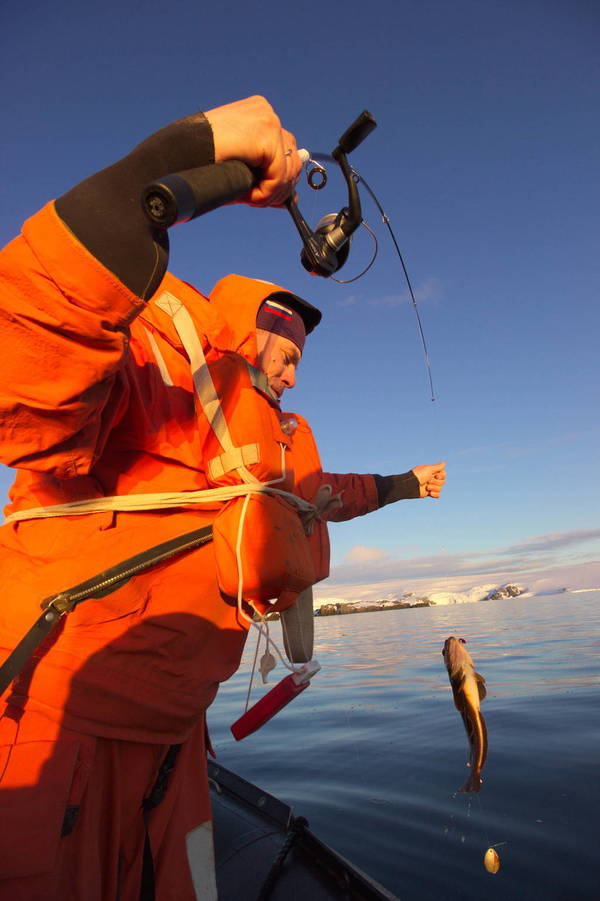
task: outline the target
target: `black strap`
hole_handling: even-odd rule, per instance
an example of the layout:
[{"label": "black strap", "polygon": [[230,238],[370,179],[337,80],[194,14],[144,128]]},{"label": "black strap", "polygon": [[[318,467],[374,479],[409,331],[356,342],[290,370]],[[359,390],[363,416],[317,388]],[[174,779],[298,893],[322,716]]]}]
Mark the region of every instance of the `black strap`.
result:
[{"label": "black strap", "polygon": [[149,821],[151,811],[161,803],[164,797],[182,745],[177,744],[170,747],[160,768],[155,782],[149,796],[143,800],[142,804],[145,832],[142,873],[140,889],[140,901],[155,901],[155,881],[154,864],[149,835]]},{"label": "black strap", "polygon": [[77,585],[44,599],[40,605],[44,611],[0,668],[0,696],[21,671],[43,641],[58,623],[62,616],[74,609],[81,602],[92,597],[99,598],[108,595],[140,572],[177,555],[194,549],[212,540],[212,526],[206,526],[157,545],[129,558]]}]

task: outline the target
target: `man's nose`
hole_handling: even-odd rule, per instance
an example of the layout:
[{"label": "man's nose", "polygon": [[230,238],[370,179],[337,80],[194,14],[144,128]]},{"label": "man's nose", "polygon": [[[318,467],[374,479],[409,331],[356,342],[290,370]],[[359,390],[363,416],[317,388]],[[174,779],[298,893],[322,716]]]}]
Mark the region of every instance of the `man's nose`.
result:
[{"label": "man's nose", "polygon": [[283,375],[282,380],[288,388],[293,388],[296,383],[295,366],[290,364],[286,368]]}]

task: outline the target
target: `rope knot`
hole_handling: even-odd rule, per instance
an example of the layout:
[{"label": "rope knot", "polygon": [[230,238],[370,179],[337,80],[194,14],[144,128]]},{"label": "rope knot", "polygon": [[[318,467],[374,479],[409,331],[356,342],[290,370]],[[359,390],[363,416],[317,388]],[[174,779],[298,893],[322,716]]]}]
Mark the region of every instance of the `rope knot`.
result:
[{"label": "rope knot", "polygon": [[323,519],[329,513],[343,506],[341,494],[333,495],[333,490],[331,485],[327,484],[323,484],[319,488],[310,508],[299,513],[303,526],[306,535],[312,535],[316,519]]}]

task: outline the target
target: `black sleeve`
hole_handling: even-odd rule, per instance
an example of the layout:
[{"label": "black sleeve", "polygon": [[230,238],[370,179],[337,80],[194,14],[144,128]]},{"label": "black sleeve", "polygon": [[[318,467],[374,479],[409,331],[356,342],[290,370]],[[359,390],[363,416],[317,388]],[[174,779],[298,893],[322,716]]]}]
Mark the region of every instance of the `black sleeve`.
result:
[{"label": "black sleeve", "polygon": [[94,256],[134,293],[145,300],[152,295],[163,277],[168,264],[169,244],[167,232],[151,226],[143,212],[140,199],[143,186],[155,179],[171,173],[214,163],[214,142],[210,124],[201,112],[172,123],[149,137],[124,158],[84,180],[56,201],[57,213],[79,240]]},{"label": "black sleeve", "polygon": [[376,484],[378,495],[378,503],[379,507],[404,499],[412,499],[420,497],[420,484],[418,479],[412,470],[407,473],[397,475],[383,476],[375,474],[373,476]]}]

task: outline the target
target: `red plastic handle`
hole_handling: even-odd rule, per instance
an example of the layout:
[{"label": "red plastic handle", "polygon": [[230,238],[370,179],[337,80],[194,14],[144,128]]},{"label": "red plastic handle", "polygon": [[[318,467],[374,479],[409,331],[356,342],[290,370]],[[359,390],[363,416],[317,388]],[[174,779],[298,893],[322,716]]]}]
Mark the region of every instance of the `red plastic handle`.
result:
[{"label": "red plastic handle", "polygon": [[235,739],[239,741],[248,735],[256,731],[298,695],[307,688],[310,683],[309,679],[298,684],[292,673],[285,677],[236,721],[231,727],[231,731]]}]

